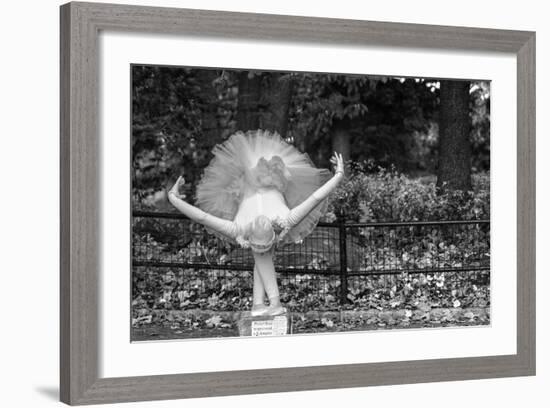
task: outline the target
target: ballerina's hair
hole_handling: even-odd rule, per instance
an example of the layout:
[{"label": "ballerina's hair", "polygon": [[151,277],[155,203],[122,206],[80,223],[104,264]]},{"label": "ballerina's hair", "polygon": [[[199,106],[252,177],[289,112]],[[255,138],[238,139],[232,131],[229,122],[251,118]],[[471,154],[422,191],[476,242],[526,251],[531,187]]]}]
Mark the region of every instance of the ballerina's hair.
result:
[{"label": "ballerina's hair", "polygon": [[248,236],[248,243],[253,250],[257,252],[265,252],[271,248],[275,242],[276,238],[276,234],[269,218],[264,215],[258,215],[252,222],[249,227]]}]

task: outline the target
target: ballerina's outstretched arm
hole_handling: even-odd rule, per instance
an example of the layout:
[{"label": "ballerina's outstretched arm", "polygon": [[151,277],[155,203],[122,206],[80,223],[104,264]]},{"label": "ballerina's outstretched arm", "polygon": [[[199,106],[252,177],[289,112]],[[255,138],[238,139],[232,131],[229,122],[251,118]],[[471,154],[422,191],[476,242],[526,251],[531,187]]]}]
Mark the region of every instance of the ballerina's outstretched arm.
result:
[{"label": "ballerina's outstretched arm", "polygon": [[179,186],[185,183],[185,180],[180,176],[168,194],[168,198],[171,204],[181,212],[192,220],[220,233],[229,238],[236,240],[239,235],[238,227],[234,222],[217,217],[207,213],[183,200],[186,197],[179,194]]},{"label": "ballerina's outstretched arm", "polygon": [[335,152],[333,158],[332,156],[331,161],[335,166],[335,175],[303,202],[297,206],[291,209],[286,219],[287,227],[291,228],[296,225],[301,221],[323,200],[335,189],[342,179],[344,175],[344,163],[342,155]]}]

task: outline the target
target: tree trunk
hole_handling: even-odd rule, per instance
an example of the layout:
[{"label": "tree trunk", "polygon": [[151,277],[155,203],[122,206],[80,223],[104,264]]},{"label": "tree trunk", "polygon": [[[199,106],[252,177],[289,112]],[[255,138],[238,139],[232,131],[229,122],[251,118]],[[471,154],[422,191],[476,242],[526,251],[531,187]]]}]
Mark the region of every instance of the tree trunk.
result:
[{"label": "tree trunk", "polygon": [[255,73],[251,73],[250,71],[243,71],[239,73],[238,82],[238,97],[237,120],[237,130],[245,132],[249,130],[254,130],[260,128],[260,107],[261,85],[261,76]]},{"label": "tree trunk", "polygon": [[440,81],[440,107],[439,130],[439,155],[437,179],[437,186],[444,190],[459,190],[466,191],[471,189],[471,156],[469,138],[471,124],[469,116],[469,95],[470,83],[466,81]]},{"label": "tree trunk", "polygon": [[201,106],[201,125],[203,136],[202,145],[213,147],[217,143],[219,143],[220,130],[217,113],[218,105],[218,96],[214,86],[214,82],[218,75],[216,70],[205,69],[197,70],[197,78],[200,88],[199,98]]},{"label": "tree trunk", "polygon": [[260,117],[260,127],[265,130],[279,133],[283,138],[286,137],[288,126],[289,111],[292,91],[292,79],[290,74],[278,73],[271,73],[268,78],[268,83],[262,101],[265,108]]},{"label": "tree trunk", "polygon": [[347,119],[334,119],[331,130],[332,150],[337,152],[341,154],[346,162],[350,159],[350,142],[351,120]]}]

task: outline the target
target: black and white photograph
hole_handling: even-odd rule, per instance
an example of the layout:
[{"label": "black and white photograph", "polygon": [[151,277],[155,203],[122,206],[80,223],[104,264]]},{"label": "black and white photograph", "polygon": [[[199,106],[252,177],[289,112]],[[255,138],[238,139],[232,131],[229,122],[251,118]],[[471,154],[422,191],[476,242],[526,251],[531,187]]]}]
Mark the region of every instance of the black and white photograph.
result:
[{"label": "black and white photograph", "polygon": [[490,241],[490,81],[482,79],[461,80],[335,73],[293,72],[132,64],[131,68],[131,210],[132,214],[131,341],[315,334],[338,332],[439,328],[490,325],[491,298]]},{"label": "black and white photograph", "polygon": [[7,2],[2,29],[3,197],[3,259],[2,367],[5,378],[0,407],[107,406],[133,408],[187,407],[321,408],[348,405],[418,408],[539,407],[548,399],[550,326],[545,311],[550,309],[549,278],[544,258],[550,239],[550,193],[544,175],[550,173],[550,126],[544,115],[550,106],[545,96],[550,80],[550,27],[543,2],[462,1],[451,7],[432,0],[376,2],[320,2],[232,0],[114,0]]}]

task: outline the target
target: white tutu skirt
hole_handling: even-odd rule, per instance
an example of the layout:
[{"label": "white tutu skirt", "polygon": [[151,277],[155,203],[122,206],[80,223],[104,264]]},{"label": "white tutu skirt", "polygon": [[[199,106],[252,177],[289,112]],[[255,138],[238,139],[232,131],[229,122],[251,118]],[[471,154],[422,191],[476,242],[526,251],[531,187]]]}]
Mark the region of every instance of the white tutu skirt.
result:
[{"label": "white tutu skirt", "polygon": [[[214,157],[206,169],[197,187],[196,205],[204,211],[221,218],[233,221],[243,228],[258,215],[264,215],[273,220],[284,216],[291,209],[301,203],[333,176],[329,170],[315,168],[308,155],[300,152],[293,146],[285,142],[278,134],[258,130],[245,133],[239,132],[233,135],[225,142],[213,148]],[[284,236],[282,243],[298,242],[310,234],[327,208],[327,201],[324,200]]]}]

